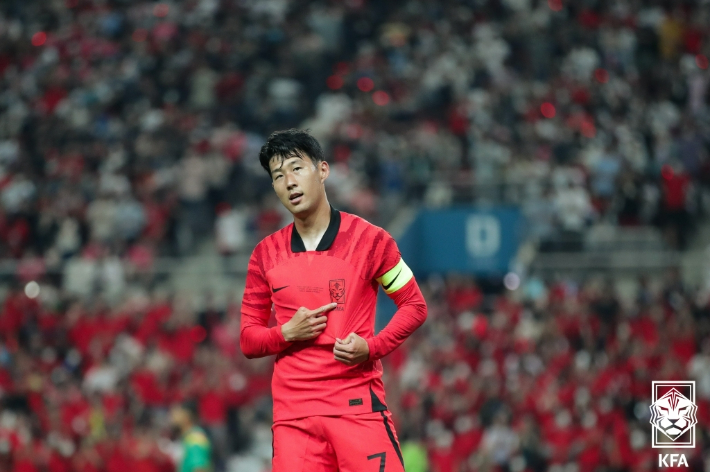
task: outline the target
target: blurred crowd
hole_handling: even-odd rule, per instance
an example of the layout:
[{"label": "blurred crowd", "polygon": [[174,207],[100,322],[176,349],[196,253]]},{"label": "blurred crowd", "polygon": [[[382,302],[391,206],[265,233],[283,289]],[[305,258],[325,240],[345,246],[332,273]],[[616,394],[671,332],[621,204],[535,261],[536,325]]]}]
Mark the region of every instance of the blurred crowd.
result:
[{"label": "blurred crowd", "polygon": [[426,324],[404,346],[387,357],[385,369],[389,377],[387,400],[393,407],[405,453],[411,451],[412,459],[427,457],[429,468],[416,466],[406,470],[440,472],[504,471],[511,472],[576,471],[657,471],[657,449],[651,449],[650,407],[653,380],[695,380],[698,420],[696,449],[675,450],[686,453],[691,470],[706,471],[710,453],[710,292],[687,289],[674,271],[661,283],[640,278],[631,292],[622,297],[613,282],[598,278],[547,281],[531,278],[513,294],[486,295],[466,276],[432,277],[422,284],[431,315]]},{"label": "blurred crowd", "polygon": [[[197,401],[200,421],[213,441],[218,471],[263,472],[270,462],[270,359],[246,361],[238,348],[240,293],[223,308],[207,295],[200,302],[156,289],[155,260],[191,253],[202,238],[212,236],[223,255],[243,252],[288,220],[255,156],[270,131],[305,126],[323,143],[332,168],[328,190],[333,206],[383,224],[403,203],[435,206],[473,202],[518,203],[530,220],[528,236],[553,249],[560,237],[579,238],[591,224],[661,227],[670,247],[685,248],[697,219],[710,211],[709,2],[698,0],[423,0],[387,1],[187,0],[179,2],[112,0],[3,0],[0,4],[0,257],[19,260],[0,314],[0,472],[170,471],[179,452],[168,421],[168,406],[184,400]],[[596,280],[527,281],[515,293],[485,294],[467,276],[421,281],[431,311],[428,323],[385,361],[389,397],[409,470],[535,472],[645,471],[655,468],[647,434],[651,380],[684,377],[698,381],[699,447],[687,454],[694,470],[702,470],[710,418],[710,313],[706,293],[686,289],[675,275],[658,287],[641,280],[634,299],[616,297],[612,286]]]},{"label": "blurred crowd", "polygon": [[433,206],[475,201],[520,203],[532,222],[530,234],[545,244],[559,235],[578,235],[594,222],[628,225],[656,225],[664,230],[670,247],[684,247],[695,221],[708,207],[710,116],[708,106],[710,4],[699,0],[587,0],[353,1],[205,0],[158,2],[116,0],[7,0],[0,7],[0,257],[37,257],[50,267],[81,254],[90,259],[120,257],[140,266],[159,256],[184,254],[217,225],[221,252],[241,251],[284,222],[267,177],[256,161],[256,152],[270,131],[293,126],[308,127],[323,143],[331,162],[330,197],[337,206],[377,221],[390,217],[400,204],[423,203]]},{"label": "blurred crowd", "polygon": [[[601,279],[545,281],[532,277],[515,291],[483,292],[469,276],[432,276],[420,282],[429,306],[429,320],[404,345],[383,360],[388,403],[394,417],[409,472],[655,471],[656,455],[650,444],[651,380],[696,380],[697,448],[684,450],[693,471],[707,470],[702,461],[710,461],[710,293],[686,288],[674,272],[660,283],[640,279],[631,293],[620,297],[612,283]],[[247,361],[239,349],[240,304],[237,296],[225,309],[216,307],[209,298],[197,308],[190,299],[136,293],[114,308],[101,303],[64,303],[47,296],[31,298],[19,291],[10,293],[2,305],[0,353],[0,470],[16,472],[171,471],[180,451],[167,417],[170,406],[187,400],[196,404],[199,422],[211,437],[218,471],[267,472],[271,461],[271,418],[270,385],[273,357]]]},{"label": "blurred crowd", "polygon": [[170,406],[189,402],[195,405],[199,422],[209,434],[219,470],[224,470],[231,451],[245,449],[249,439],[259,432],[259,420],[266,425],[271,413],[269,395],[273,358],[248,362],[238,349],[240,305],[236,300],[225,310],[216,308],[208,298],[198,310],[191,299],[167,296],[163,293],[135,293],[111,308],[100,300],[92,303],[64,302],[52,296],[52,287],[44,284],[41,296],[32,298],[22,291],[11,291],[4,300],[0,322],[0,398],[0,471],[46,472],[115,471],[137,470],[149,472],[173,471],[181,452],[176,434],[169,421]]}]

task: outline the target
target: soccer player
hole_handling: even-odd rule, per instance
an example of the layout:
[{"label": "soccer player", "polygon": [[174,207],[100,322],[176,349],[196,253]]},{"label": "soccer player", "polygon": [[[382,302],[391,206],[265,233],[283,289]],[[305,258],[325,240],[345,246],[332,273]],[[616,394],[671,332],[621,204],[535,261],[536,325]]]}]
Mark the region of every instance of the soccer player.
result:
[{"label": "soccer player", "polygon": [[[282,203],[294,216],[294,222],[263,240],[256,246],[250,258],[242,307],[240,345],[247,358],[276,355],[272,384],[273,408],[273,472],[400,472],[404,470],[399,444],[385,400],[380,359],[395,349],[425,321],[427,311],[425,302],[411,271],[403,260],[394,240],[386,231],[354,215],[336,210],[328,202],[324,184],[329,175],[329,166],[316,139],[301,129],[274,132],[260,150],[260,163],[271,177],[274,190]],[[379,284],[399,308],[391,321],[378,335],[374,335],[376,297]],[[277,325],[267,327],[273,305]]]}]

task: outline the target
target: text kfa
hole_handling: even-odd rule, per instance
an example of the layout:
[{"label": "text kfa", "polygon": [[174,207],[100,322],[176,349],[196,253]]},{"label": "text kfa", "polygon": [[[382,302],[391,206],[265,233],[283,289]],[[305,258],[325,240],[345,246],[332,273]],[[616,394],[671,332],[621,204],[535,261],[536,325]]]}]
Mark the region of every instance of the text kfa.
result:
[{"label": "text kfa", "polygon": [[688,467],[688,463],[684,454],[659,454],[659,458],[658,467],[666,467],[683,466]]}]

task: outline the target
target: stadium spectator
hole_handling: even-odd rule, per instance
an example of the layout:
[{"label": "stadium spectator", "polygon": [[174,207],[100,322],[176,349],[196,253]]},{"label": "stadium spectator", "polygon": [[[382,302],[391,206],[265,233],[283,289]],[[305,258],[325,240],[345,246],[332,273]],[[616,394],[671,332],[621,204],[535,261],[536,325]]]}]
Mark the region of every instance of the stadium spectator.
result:
[{"label": "stadium spectator", "polygon": [[[209,440],[202,429],[196,425],[196,412],[188,406],[176,406],[171,410],[170,415],[172,424],[177,427],[181,435],[183,443],[183,457],[181,461],[180,472],[208,472],[213,470],[211,454],[211,445]],[[147,443],[149,448],[150,443]]]}]

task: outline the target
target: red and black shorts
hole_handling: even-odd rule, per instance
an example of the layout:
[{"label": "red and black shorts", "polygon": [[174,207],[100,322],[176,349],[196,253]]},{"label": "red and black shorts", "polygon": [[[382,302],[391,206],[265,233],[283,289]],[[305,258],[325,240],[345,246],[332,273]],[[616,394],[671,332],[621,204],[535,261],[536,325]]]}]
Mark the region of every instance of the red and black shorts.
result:
[{"label": "red and black shorts", "polygon": [[389,410],[361,414],[337,416],[316,416],[275,422],[273,426],[273,451],[272,472],[404,472],[403,461],[399,444]]}]

